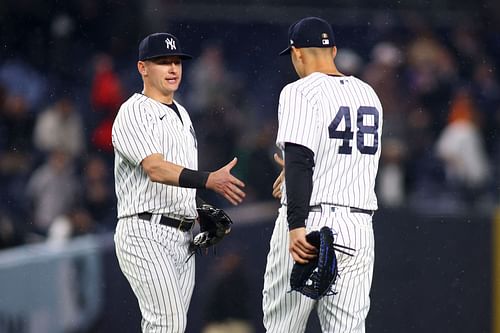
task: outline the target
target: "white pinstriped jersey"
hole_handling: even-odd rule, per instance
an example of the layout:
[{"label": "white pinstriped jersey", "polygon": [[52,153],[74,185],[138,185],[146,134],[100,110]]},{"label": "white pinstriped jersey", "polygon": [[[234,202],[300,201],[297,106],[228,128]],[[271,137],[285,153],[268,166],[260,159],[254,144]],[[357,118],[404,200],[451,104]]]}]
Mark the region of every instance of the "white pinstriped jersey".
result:
[{"label": "white pinstriped jersey", "polygon": [[115,152],[115,186],[117,198],[118,218],[129,216],[144,212],[150,212],[175,217],[181,216],[196,217],[196,189],[177,187],[151,182],[141,165],[142,160],[148,156],[157,153],[162,154],[167,161],[180,165],[187,168],[198,170],[197,144],[193,127],[188,113],[180,104],[176,103],[182,119],[182,123],[175,111],[167,106],[144,95],[136,93],[129,98],[121,107],[115,119],[112,130],[112,140]]},{"label": "white pinstriped jersey", "polygon": [[[372,210],[377,210],[377,200],[374,189],[381,149],[382,117],[382,108],[379,98],[370,86],[353,76],[332,76],[315,72],[284,87],[280,95],[278,114],[279,125],[276,144],[283,151],[285,142],[300,144],[310,149],[314,154],[313,186],[310,205],[326,203]],[[286,189],[283,181],[282,196],[282,203],[286,204]]]}]

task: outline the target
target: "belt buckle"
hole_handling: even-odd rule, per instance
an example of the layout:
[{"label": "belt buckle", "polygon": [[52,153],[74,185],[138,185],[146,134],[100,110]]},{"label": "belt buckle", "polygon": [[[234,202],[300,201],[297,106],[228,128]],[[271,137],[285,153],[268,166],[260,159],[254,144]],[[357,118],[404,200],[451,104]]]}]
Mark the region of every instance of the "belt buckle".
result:
[{"label": "belt buckle", "polygon": [[[192,222],[187,222],[187,220],[183,215],[179,220],[180,222],[178,226],[178,230],[183,231],[182,228],[182,227],[185,223],[187,224]],[[190,229],[190,228],[186,230],[187,231],[191,230]]]}]

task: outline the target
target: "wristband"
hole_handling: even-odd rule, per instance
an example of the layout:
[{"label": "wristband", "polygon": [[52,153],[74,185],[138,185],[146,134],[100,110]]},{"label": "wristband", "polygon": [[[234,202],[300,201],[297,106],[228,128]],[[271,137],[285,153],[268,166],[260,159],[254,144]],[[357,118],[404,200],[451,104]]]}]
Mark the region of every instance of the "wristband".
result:
[{"label": "wristband", "polygon": [[184,168],[181,172],[179,176],[179,187],[193,188],[204,189],[210,172],[199,171],[193,170],[186,168]]}]

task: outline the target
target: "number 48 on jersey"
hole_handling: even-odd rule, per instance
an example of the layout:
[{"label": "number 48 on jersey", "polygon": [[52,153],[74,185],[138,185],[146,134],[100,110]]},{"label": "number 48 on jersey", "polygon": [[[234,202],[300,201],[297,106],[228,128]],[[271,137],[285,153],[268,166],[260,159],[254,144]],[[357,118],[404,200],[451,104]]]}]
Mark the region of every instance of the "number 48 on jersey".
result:
[{"label": "number 48 on jersey", "polygon": [[[357,109],[356,124],[357,129],[356,132],[357,137],[356,144],[357,148],[360,153],[373,155],[378,151],[378,145],[379,112],[374,106],[361,106]],[[339,147],[338,154],[351,154],[352,152],[350,141],[353,140],[355,134],[352,130],[353,125],[351,119],[350,108],[347,106],[341,106],[336,115],[328,127],[329,131],[329,137],[333,139],[340,139],[344,142]],[[373,124],[366,125],[364,121],[370,117],[373,117]],[[345,128],[341,130],[338,129],[343,120],[345,124]],[[366,139],[372,136],[373,140],[368,140]]]}]

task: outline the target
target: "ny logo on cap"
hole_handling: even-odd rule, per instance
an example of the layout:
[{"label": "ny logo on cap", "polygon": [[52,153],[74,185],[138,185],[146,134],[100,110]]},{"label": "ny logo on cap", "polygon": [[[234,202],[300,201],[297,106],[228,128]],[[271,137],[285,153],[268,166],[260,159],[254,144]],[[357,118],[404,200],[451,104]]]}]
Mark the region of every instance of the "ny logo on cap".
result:
[{"label": "ny logo on cap", "polygon": [[175,50],[176,50],[175,40],[172,38],[167,38],[165,41],[166,44],[168,49]]}]

